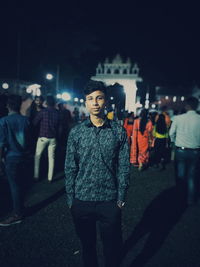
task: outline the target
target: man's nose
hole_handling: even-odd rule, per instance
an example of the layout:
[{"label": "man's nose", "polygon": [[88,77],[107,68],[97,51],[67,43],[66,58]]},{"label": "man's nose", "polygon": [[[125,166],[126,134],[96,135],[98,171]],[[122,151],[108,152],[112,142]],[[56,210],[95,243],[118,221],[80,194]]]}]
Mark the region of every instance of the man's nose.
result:
[{"label": "man's nose", "polygon": [[98,103],[97,99],[94,99],[93,101],[93,105],[96,105],[94,106],[98,105]]}]

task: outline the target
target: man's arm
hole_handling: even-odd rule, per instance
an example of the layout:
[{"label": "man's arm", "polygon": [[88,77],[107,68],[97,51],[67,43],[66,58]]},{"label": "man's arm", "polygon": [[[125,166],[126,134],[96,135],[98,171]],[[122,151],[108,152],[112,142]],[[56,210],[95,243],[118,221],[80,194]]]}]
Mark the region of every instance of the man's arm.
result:
[{"label": "man's arm", "polygon": [[117,174],[118,182],[118,205],[119,207],[123,205],[119,204],[121,203],[125,202],[126,191],[127,191],[129,183],[130,173],[130,153],[128,141],[127,136],[125,129],[122,129],[121,139],[119,151],[118,160],[118,170]]},{"label": "man's arm", "polygon": [[72,129],[69,135],[68,139],[66,152],[65,167],[65,185],[67,196],[67,203],[69,207],[70,208],[71,208],[74,197],[74,189],[75,181],[78,171],[78,160],[76,147],[75,142],[73,136],[77,133],[73,130],[75,129]]},{"label": "man's arm", "polygon": [[176,116],[173,120],[173,121],[170,128],[169,134],[171,141],[171,142],[175,142],[176,136],[177,125]]}]

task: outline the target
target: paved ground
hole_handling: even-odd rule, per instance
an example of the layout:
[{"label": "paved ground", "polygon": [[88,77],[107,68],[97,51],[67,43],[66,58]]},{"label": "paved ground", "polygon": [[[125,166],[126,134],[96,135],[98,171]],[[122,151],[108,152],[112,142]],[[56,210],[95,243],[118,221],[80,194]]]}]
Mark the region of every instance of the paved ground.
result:
[{"label": "paved ground", "polygon": [[[196,206],[181,210],[177,208],[175,197],[173,173],[173,167],[170,163],[166,171],[160,172],[150,169],[140,173],[136,170],[132,170],[131,184],[128,193],[126,206],[123,211],[123,233],[125,242],[123,267],[132,266],[161,267],[200,267],[200,207]],[[0,227],[0,267],[34,267],[38,266],[45,267],[81,267],[81,253],[80,244],[76,236],[70,213],[65,203],[64,182],[61,174],[52,184],[48,184],[45,179],[33,186],[26,203],[29,208],[27,214],[27,218],[20,224],[4,228]],[[8,191],[6,188],[6,182],[0,181],[0,213],[1,217],[7,214],[9,203]],[[102,258],[102,249],[99,241],[99,250],[100,266],[103,267]]]}]

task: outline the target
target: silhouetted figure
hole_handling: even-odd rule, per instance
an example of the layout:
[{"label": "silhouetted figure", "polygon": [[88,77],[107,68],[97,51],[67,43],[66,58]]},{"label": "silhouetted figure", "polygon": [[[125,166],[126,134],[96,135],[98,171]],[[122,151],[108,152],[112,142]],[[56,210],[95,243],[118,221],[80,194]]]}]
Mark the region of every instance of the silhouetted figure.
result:
[{"label": "silhouetted figure", "polygon": [[5,160],[5,168],[10,188],[12,198],[13,208],[13,212],[11,216],[4,221],[0,222],[0,226],[8,226],[14,224],[20,223],[22,221],[24,213],[24,199],[28,176],[31,176],[30,163],[30,124],[28,118],[25,116],[20,115],[21,97],[17,95],[10,95],[7,102],[9,113],[9,115],[4,117],[0,120],[0,164],[3,156]]},{"label": "silhouetted figure", "polygon": [[39,112],[35,118],[33,122],[34,126],[40,125],[40,129],[39,136],[37,143],[35,156],[34,173],[34,177],[35,181],[38,181],[39,177],[40,167],[40,160],[43,152],[46,147],[48,148],[48,182],[52,182],[54,172],[55,160],[55,153],[57,142],[57,137],[59,133],[60,128],[59,119],[59,114],[58,110],[55,109],[55,100],[53,96],[49,95],[48,95],[46,99],[47,108],[44,109]]},{"label": "silhouetted figure", "polygon": [[199,189],[198,189],[200,178],[199,174],[197,174],[198,167],[200,159],[200,115],[195,112],[197,108],[199,103],[198,99],[194,97],[189,97],[186,101],[185,108],[187,112],[184,114],[175,116],[172,124],[170,130],[170,135],[171,141],[175,143],[175,166],[176,180],[177,188],[179,192],[180,198],[185,204],[189,205],[193,204],[199,197],[198,193]]},{"label": "silhouetted figure", "polygon": [[167,156],[168,138],[168,131],[167,126],[165,121],[165,117],[163,114],[159,114],[158,118],[154,126],[153,135],[155,139],[154,142],[154,153],[155,157],[154,158],[155,162],[154,163],[156,167],[159,167],[159,164],[161,164],[161,170],[164,170],[167,160]]}]

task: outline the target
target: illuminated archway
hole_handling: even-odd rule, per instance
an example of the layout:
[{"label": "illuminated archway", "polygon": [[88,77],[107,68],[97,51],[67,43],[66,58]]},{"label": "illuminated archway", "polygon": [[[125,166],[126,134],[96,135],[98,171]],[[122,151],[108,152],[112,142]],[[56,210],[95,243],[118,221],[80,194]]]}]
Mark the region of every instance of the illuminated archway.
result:
[{"label": "illuminated archway", "polygon": [[125,101],[125,109],[129,112],[136,112],[137,105],[136,104],[136,96],[137,88],[136,83],[137,81],[141,82],[142,78],[138,76],[139,74],[139,69],[136,63],[132,65],[132,64],[129,58],[127,60],[124,64],[120,55],[116,55],[116,57],[115,57],[110,64],[108,59],[105,60],[104,64],[99,63],[96,69],[96,75],[91,77],[92,80],[101,81],[103,81],[107,86],[116,84],[117,83],[123,86],[125,93],[126,96]]}]

